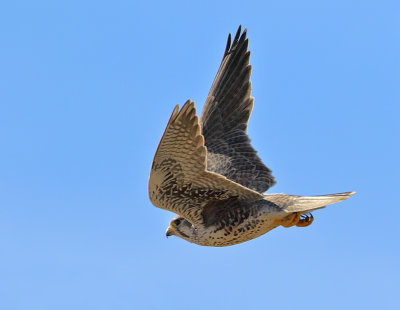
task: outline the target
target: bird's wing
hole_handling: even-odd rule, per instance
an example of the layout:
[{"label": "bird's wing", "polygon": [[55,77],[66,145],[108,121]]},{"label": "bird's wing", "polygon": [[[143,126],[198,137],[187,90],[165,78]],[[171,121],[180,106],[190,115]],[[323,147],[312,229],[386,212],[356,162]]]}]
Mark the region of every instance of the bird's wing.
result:
[{"label": "bird's wing", "polygon": [[252,146],[247,135],[247,125],[253,106],[253,100],[251,96],[251,84],[250,79],[251,67],[249,63],[250,53],[246,36],[246,29],[241,35],[241,27],[239,27],[232,44],[230,33],[222,61],[207,98],[200,120],[202,133],[204,137],[208,153],[207,164],[207,170],[220,174],[235,182],[261,193],[276,184],[271,172],[263,163]]},{"label": "bird's wing", "polygon": [[203,208],[210,200],[224,200],[230,197],[237,197],[249,201],[263,199],[262,195],[241,185],[231,181],[225,177],[205,170],[207,153],[196,114],[194,103],[188,100],[179,112],[178,104],[173,111],[157,149],[152,166],[149,183],[149,196],[152,203],[156,206],[179,214],[194,224],[203,222]]}]

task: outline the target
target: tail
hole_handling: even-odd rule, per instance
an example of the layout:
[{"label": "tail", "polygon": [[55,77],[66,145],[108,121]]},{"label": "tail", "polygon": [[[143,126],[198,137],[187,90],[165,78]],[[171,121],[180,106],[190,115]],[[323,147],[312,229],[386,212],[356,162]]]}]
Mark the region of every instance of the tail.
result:
[{"label": "tail", "polygon": [[347,199],[356,192],[346,192],[344,193],[332,194],[328,195],[314,196],[294,196],[293,203],[285,210],[291,212],[308,212],[323,208],[328,205],[333,204]]},{"label": "tail", "polygon": [[[265,195],[265,198],[281,206],[287,212],[298,212],[305,213],[319,209],[323,208],[328,205],[332,204],[348,199],[351,195],[355,194],[354,190],[353,192],[347,192],[335,194],[316,196],[297,196],[285,195],[279,194]],[[284,202],[282,206],[283,200]]]}]

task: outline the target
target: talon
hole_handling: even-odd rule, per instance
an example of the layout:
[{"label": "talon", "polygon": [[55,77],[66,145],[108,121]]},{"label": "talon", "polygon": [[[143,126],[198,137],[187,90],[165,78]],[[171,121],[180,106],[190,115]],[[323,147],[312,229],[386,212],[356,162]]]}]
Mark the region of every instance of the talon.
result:
[{"label": "talon", "polygon": [[312,223],[314,219],[312,214],[310,213],[308,214],[303,214],[302,216],[296,225],[298,227],[306,227],[312,224]]}]

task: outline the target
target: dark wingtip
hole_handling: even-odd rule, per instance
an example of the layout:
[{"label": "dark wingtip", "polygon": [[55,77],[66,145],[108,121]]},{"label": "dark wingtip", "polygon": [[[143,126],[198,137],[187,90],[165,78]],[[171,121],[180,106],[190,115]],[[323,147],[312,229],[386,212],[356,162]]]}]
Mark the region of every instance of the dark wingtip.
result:
[{"label": "dark wingtip", "polygon": [[235,37],[238,37],[240,35],[241,31],[242,24],[241,26],[240,24],[236,33]]},{"label": "dark wingtip", "polygon": [[240,24],[233,40],[232,42],[232,38],[231,33],[229,33],[226,46],[223,57],[225,57],[229,54],[240,44],[244,41],[246,40],[247,29],[246,27],[242,33],[241,31],[242,27]]},{"label": "dark wingtip", "polygon": [[228,54],[231,44],[231,34],[229,33],[227,41],[226,48],[224,53],[224,57]]},{"label": "dark wingtip", "polygon": [[239,26],[234,38],[233,42],[232,47],[237,44],[238,41],[240,36],[241,30],[241,25]]}]

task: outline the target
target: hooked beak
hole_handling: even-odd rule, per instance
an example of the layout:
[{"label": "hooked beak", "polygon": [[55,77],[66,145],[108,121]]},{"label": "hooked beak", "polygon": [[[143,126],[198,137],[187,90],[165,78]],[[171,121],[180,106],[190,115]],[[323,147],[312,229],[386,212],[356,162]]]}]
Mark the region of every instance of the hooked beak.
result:
[{"label": "hooked beak", "polygon": [[169,226],[166,232],[166,236],[167,238],[172,235],[174,235],[174,233],[173,229]]}]

